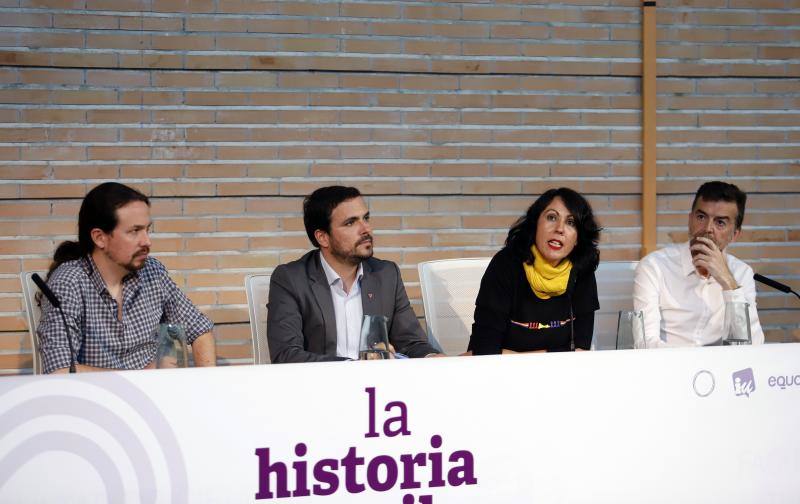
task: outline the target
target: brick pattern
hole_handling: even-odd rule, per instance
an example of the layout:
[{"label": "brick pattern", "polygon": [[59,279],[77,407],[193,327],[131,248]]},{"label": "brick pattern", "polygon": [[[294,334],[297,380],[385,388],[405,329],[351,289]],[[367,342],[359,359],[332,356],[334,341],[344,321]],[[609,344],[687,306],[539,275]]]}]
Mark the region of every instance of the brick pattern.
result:
[{"label": "brick pattern", "polygon": [[[4,23],[10,30],[0,38],[0,63],[45,67],[288,70],[407,71],[426,73],[639,75],[640,2],[632,0],[593,0],[554,5],[548,2],[385,2],[203,1],[197,2],[147,0],[127,2],[96,1],[20,1],[2,8]],[[715,75],[732,76],[800,76],[796,47],[800,37],[800,17],[795,0],[751,3],[731,1],[689,2],[679,0],[659,2],[659,74],[681,76]]]},{"label": "brick pattern", "polygon": [[[732,246],[733,253],[750,264],[755,271],[773,277],[797,290],[800,286],[797,259],[797,223],[800,183],[800,147],[798,131],[800,124],[800,79],[735,78],[664,78],[659,81],[658,185],[661,195],[659,201],[659,244],[686,239],[686,217],[691,201],[687,196],[704,180],[724,177],[750,194],[744,229],[738,244]],[[769,341],[796,341],[799,333],[797,305],[785,295],[765,287],[759,290],[759,313]]]},{"label": "brick pattern", "polygon": [[[226,0],[17,0],[0,3],[0,219],[0,374],[29,373],[30,357],[18,272],[46,268],[55,245],[74,236],[79,198],[100,181],[111,179],[134,185],[152,197],[155,222],[154,252],[194,301],[215,320],[221,363],[249,363],[250,339],[242,277],[300,256],[309,247],[300,216],[301,197],[320,185],[342,183],[362,188],[375,218],[378,254],[399,263],[416,311],[422,317],[416,264],[435,258],[491,255],[502,245],[507,229],[541,191],[564,184],[587,194],[603,226],[602,257],[606,260],[637,259],[640,239],[640,1],[575,0],[557,5],[547,2],[325,2]],[[738,2],[734,0],[674,1],[659,2],[659,167],[659,243],[684,239],[690,194],[710,177],[732,180],[751,194],[744,235],[734,252],[762,272],[800,289],[798,258],[800,195],[800,74],[798,1]],[[765,290],[759,297],[760,314],[770,341],[799,340],[800,313],[790,298]]]}]

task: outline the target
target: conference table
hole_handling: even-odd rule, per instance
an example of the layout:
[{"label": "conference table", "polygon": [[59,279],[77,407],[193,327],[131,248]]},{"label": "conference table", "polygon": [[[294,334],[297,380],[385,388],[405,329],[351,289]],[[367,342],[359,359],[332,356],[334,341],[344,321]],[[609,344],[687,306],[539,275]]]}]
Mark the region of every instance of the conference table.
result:
[{"label": "conference table", "polygon": [[281,500],[328,503],[688,503],[798,503],[800,495],[800,343],[774,345],[516,355],[91,373],[73,375],[13,377],[0,380],[0,502],[233,503]]}]

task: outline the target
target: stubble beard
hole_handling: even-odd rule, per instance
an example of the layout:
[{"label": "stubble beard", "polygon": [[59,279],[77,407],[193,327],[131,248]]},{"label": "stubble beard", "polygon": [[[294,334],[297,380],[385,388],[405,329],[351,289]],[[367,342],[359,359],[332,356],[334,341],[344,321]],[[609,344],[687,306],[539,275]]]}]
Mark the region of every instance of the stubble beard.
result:
[{"label": "stubble beard", "polygon": [[373,248],[371,245],[366,253],[358,253],[358,247],[364,242],[369,241],[372,246],[373,239],[371,235],[359,241],[354,246],[352,250],[346,251],[339,248],[337,243],[331,247],[331,254],[340,261],[354,266],[358,265],[363,261],[372,257],[373,255]]}]

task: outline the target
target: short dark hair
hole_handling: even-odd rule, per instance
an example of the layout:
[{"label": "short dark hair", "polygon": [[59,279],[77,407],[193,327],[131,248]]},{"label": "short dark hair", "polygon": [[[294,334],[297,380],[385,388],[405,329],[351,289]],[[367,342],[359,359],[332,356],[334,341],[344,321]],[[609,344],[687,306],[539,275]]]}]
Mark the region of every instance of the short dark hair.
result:
[{"label": "short dark hair", "polygon": [[563,187],[556,189],[551,189],[542,194],[514,224],[509,231],[506,241],[506,245],[528,264],[533,264],[534,258],[531,248],[535,243],[538,219],[554,198],[560,197],[566,207],[574,217],[577,231],[577,242],[575,247],[568,256],[577,272],[594,271],[599,263],[599,252],[598,245],[601,228],[596,221],[591,207],[587,200],[577,192],[568,188]]},{"label": "short dark hair", "polygon": [[78,221],[78,241],[65,241],[58,246],[54,254],[53,262],[49,268],[48,276],[63,262],[74,260],[92,253],[95,247],[91,234],[92,229],[98,228],[107,233],[111,233],[118,225],[117,209],[135,201],[140,201],[150,206],[149,199],[138,190],[116,182],[107,182],[99,185],[90,190],[83,199],[79,212]]},{"label": "short dark hair", "polygon": [[701,185],[697,191],[691,207],[693,213],[695,209],[698,201],[701,197],[704,201],[713,202],[723,201],[728,202],[735,202],[737,206],[736,229],[741,229],[745,212],[747,197],[746,193],[740,190],[736,185],[720,181],[711,181]]},{"label": "short dark hair", "polygon": [[326,186],[316,190],[304,198],[303,207],[303,217],[305,229],[309,239],[316,248],[321,247],[314,235],[315,231],[319,229],[324,231],[330,234],[331,215],[334,209],[341,203],[361,196],[360,191],[356,187],[334,186]]}]

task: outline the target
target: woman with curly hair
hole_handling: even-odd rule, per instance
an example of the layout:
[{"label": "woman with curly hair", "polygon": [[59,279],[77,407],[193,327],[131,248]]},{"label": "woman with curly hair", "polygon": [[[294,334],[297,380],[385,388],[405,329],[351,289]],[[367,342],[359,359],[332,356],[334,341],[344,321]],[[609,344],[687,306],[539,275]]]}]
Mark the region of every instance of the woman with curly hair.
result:
[{"label": "woman with curly hair", "polygon": [[492,259],[482,279],[478,295],[469,347],[474,355],[525,352],[588,350],[591,344],[594,322],[594,313],[599,307],[596,282],[594,272],[599,262],[598,242],[601,229],[596,222],[590,205],[583,196],[569,188],[550,189],[540,196],[511,228],[503,248]]}]

